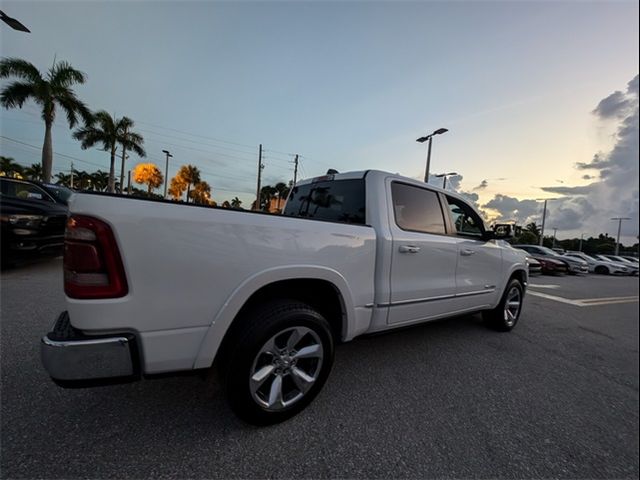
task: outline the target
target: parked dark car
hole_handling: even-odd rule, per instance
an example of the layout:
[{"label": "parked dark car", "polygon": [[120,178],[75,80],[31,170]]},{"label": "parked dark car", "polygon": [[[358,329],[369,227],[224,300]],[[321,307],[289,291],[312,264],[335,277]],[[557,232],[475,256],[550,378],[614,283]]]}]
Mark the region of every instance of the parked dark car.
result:
[{"label": "parked dark car", "polygon": [[66,206],[57,202],[49,193],[36,183],[17,179],[0,177],[0,205],[1,235],[0,239],[2,265],[9,265],[23,259],[43,255],[52,255],[61,254],[63,249],[64,233],[68,210]]},{"label": "parked dark car", "polygon": [[565,262],[551,258],[543,256],[531,255],[536,261],[540,263],[542,272],[543,274],[556,275],[562,275],[568,273],[568,266]]},{"label": "parked dark car", "polygon": [[34,183],[42,188],[58,203],[67,206],[69,199],[74,192],[70,189],[66,187],[61,185],[51,184],[46,183],[34,182]]},{"label": "parked dark car", "polygon": [[542,265],[539,261],[534,258],[530,256],[527,256],[526,261],[527,261],[528,269],[530,275],[538,275],[542,273]]},{"label": "parked dark car", "polygon": [[[587,274],[589,270],[588,264],[584,260],[572,257],[564,256],[553,250],[546,247],[534,245],[514,245],[514,248],[522,249],[539,261],[542,258],[555,260],[564,263],[567,268],[567,273],[574,274]],[[543,273],[544,271],[544,264],[543,266]]]}]

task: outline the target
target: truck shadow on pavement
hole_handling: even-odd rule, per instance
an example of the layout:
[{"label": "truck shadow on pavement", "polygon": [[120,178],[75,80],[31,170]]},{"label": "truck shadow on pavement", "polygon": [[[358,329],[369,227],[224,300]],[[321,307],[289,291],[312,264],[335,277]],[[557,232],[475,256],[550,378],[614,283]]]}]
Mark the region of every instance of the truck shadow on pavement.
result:
[{"label": "truck shadow on pavement", "polygon": [[[496,334],[486,329],[478,315],[468,315],[364,337],[337,346],[333,370],[321,393],[308,408],[289,421],[269,428],[278,430],[298,421],[316,423],[318,415],[322,416],[323,411],[340,411],[348,416],[350,410],[354,415],[367,406],[367,397],[371,399],[371,384],[395,386],[407,371],[419,371],[437,367],[449,355],[453,356],[459,351],[461,338],[479,339]],[[74,424],[84,417],[93,416],[96,423],[100,417],[107,419],[120,416],[136,420],[136,429],[149,433],[155,431],[171,437],[185,435],[206,438],[213,432],[226,433],[234,430],[249,431],[259,429],[241,421],[234,416],[224,397],[218,373],[212,370],[208,374],[154,378],[128,384],[88,389],[60,390],[57,396],[62,404],[69,403],[62,417],[55,415],[68,424]],[[93,413],[97,409],[102,413],[97,419]]]}]

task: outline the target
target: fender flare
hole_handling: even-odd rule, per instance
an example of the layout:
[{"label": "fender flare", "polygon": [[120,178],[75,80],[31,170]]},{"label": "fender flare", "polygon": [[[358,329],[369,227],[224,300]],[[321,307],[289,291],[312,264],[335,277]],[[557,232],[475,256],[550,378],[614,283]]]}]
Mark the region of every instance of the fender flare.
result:
[{"label": "fender flare", "polygon": [[211,367],[217,352],[227,331],[242,308],[255,292],[266,286],[283,280],[310,279],[327,281],[335,287],[340,297],[344,312],[344,317],[342,337],[348,339],[355,314],[355,310],[352,292],[343,276],[338,272],[330,268],[314,265],[290,265],[270,268],[257,273],[247,278],[236,288],[216,314],[205,334],[193,365],[194,369]]}]

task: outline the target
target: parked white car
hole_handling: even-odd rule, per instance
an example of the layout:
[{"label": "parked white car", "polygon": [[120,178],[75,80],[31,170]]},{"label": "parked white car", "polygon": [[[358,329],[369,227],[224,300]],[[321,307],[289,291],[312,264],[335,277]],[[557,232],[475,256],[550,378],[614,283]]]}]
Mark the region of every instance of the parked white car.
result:
[{"label": "parked white car", "polygon": [[606,261],[586,254],[582,252],[568,251],[564,256],[570,257],[579,258],[587,262],[589,267],[590,272],[599,274],[620,275],[629,275],[630,271],[627,267],[610,261]]},{"label": "parked white car", "polygon": [[322,176],[298,183],[291,192],[283,216],[100,194],[77,194],[72,198],[66,236],[64,271],[67,310],[41,342],[44,367],[59,385],[72,386],[129,380],[168,372],[201,371],[219,363],[231,408],[245,420],[258,424],[278,423],[303,409],[318,394],[332,367],[335,343],[362,335],[482,310],[488,325],[502,332],[513,329],[521,314],[528,277],[524,253],[502,245],[498,239],[508,237],[507,228],[487,230],[478,214],[462,196],[379,170]]},{"label": "parked white car", "polygon": [[628,260],[622,257],[614,255],[607,255],[601,254],[603,255],[597,255],[597,257],[602,259],[606,259],[613,262],[627,267],[630,271],[630,275],[638,275],[639,269],[638,264]]}]

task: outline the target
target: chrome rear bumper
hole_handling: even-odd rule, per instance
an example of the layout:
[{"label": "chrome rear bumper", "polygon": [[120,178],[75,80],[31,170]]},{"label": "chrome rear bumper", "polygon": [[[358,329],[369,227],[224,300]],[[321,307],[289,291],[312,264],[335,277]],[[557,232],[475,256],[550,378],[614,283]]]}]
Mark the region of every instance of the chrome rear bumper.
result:
[{"label": "chrome rear bumper", "polygon": [[76,387],[87,386],[104,383],[117,383],[130,381],[139,377],[139,372],[135,337],[130,333],[105,336],[88,336],[71,326],[67,312],[63,312],[57,320],[51,332],[43,337],[41,343],[41,357],[45,369],[57,384],[67,387]]}]

